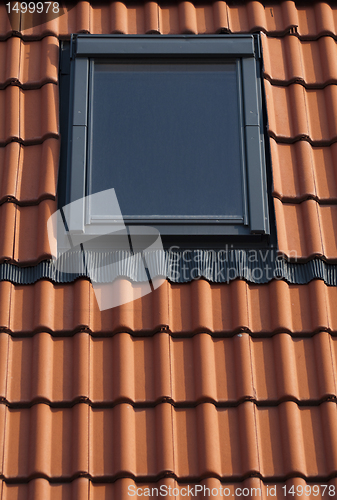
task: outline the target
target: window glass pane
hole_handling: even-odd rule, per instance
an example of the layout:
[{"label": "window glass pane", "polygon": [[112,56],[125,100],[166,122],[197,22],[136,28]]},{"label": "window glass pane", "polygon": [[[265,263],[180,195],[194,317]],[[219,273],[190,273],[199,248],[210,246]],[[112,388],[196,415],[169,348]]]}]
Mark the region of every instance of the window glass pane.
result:
[{"label": "window glass pane", "polygon": [[115,188],[123,216],[133,215],[148,216],[243,216],[242,169],[238,86],[236,64],[227,62],[217,63],[135,63],[95,63],[93,85],[92,122],[91,192],[97,192],[111,187]]}]

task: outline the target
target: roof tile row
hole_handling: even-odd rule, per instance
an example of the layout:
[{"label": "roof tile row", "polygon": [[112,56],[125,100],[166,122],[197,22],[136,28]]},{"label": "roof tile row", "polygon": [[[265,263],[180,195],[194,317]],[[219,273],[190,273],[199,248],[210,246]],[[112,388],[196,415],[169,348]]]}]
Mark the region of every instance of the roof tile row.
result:
[{"label": "roof tile row", "polygon": [[[55,190],[55,176],[53,150],[49,148],[50,144],[46,144],[45,148],[35,151],[36,153],[49,155],[50,171],[44,171],[37,183],[33,184],[34,179],[37,180],[38,171],[22,189],[30,197],[33,190],[40,190],[40,201],[39,205],[19,206],[15,203],[5,203],[0,206],[0,228],[5,237],[0,240],[0,258],[2,262],[6,260],[33,265],[42,260],[52,257],[51,249],[47,229],[47,220],[57,209],[55,199],[42,199],[47,197],[54,198],[51,193]],[[301,259],[316,256],[324,256],[329,259],[336,259],[337,253],[337,240],[331,236],[337,233],[337,205],[321,205],[311,199],[299,203],[283,203],[276,197],[274,201],[278,234],[278,246],[280,252],[294,259]],[[15,174],[4,182],[12,181],[12,186],[15,186]],[[18,192],[24,183],[16,181]],[[25,178],[30,174],[25,171]],[[23,160],[27,156],[25,151]],[[34,153],[33,149],[29,152]]]},{"label": "roof tile row", "polygon": [[0,282],[0,328],[4,331],[9,331],[16,335],[30,334],[41,331],[64,335],[80,330],[87,330],[100,335],[109,335],[119,332],[152,333],[166,328],[175,334],[193,335],[198,332],[213,332],[218,336],[232,336],[237,332],[250,331],[257,335],[269,335],[279,332],[289,332],[301,336],[324,330],[337,332],[337,311],[335,305],[337,298],[337,288],[326,286],[321,280],[315,280],[306,285],[289,285],[285,282],[275,280],[265,285],[252,285],[240,280],[233,281],[228,284],[212,284],[202,280],[195,280],[186,285],[165,283],[152,293],[132,302],[132,297],[137,296],[137,284],[121,279],[115,283],[125,298],[129,298],[130,302],[118,307],[104,311],[99,311],[92,286],[89,281],[82,278],[71,284],[54,284],[45,280],[38,281],[33,285],[13,285],[9,282]]},{"label": "roof tile row", "polygon": [[53,338],[49,333],[38,333],[29,338],[13,338],[5,333],[0,334],[0,398],[12,405],[26,405],[39,401],[67,405],[85,399],[96,405],[102,404],[111,406],[123,401],[139,404],[151,404],[168,399],[178,404],[193,404],[208,400],[221,404],[234,404],[249,399],[268,404],[288,400],[317,402],[329,398],[337,398],[337,340],[325,331],[308,338],[293,338],[287,333],[277,334],[271,338],[252,338],[246,333],[236,335],[232,338],[214,338],[207,334],[197,334],[192,338],[173,338],[167,333],[162,332],[150,337],[133,337],[127,333],[120,333],[111,338],[93,338],[87,333],[78,333],[71,337]]},{"label": "roof tile row", "polygon": [[262,500],[269,496],[278,500],[284,500],[286,491],[294,491],[296,496],[301,498],[301,491],[307,493],[304,498],[312,500],[320,500],[333,497],[337,487],[337,478],[324,482],[322,488],[316,483],[307,483],[304,479],[296,477],[277,483],[266,483],[257,478],[249,478],[237,483],[230,482],[222,483],[217,478],[207,478],[197,483],[189,482],[178,482],[172,478],[165,478],[155,483],[145,482],[136,482],[130,478],[119,479],[112,483],[100,483],[92,482],[86,478],[79,478],[67,483],[60,484],[49,483],[47,479],[38,478],[24,484],[2,483],[3,500],[81,500],[85,498],[92,500],[101,500],[112,499],[125,500],[144,498],[145,495],[160,498],[160,493],[176,500],[185,500],[188,493],[188,487],[190,487],[189,493],[193,492],[195,500],[203,500],[207,494],[216,500],[220,500],[227,496],[235,500],[241,499],[244,494],[246,498],[251,498],[255,500]]},{"label": "roof tile row", "polygon": [[[272,85],[265,80],[270,134],[279,140],[291,142],[305,137],[317,145],[330,143],[337,140],[337,128],[335,107],[337,107],[337,85],[329,85],[323,89],[305,89],[302,85],[294,83],[286,87]],[[2,120],[0,124],[0,143],[3,145],[13,140],[20,140],[26,143],[40,142],[47,136],[58,136],[58,90],[56,85],[52,83],[47,83],[39,89],[22,90],[19,86],[10,86],[0,91],[0,105]]]},{"label": "roof tile row", "polygon": [[12,409],[0,404],[1,429],[3,429],[4,455],[1,459],[1,472],[6,479],[25,480],[38,476],[67,479],[73,478],[80,474],[88,474],[95,478],[116,478],[120,474],[138,477],[156,478],[165,473],[171,473],[182,479],[194,479],[213,476],[234,480],[241,479],[248,475],[259,474],[264,478],[283,479],[298,475],[308,478],[327,478],[337,472],[337,410],[335,402],[324,402],[318,406],[300,407],[294,402],[287,401],[275,407],[258,407],[252,402],[245,402],[234,408],[218,408],[211,403],[202,403],[194,408],[175,408],[168,403],[162,403],[153,408],[135,408],[125,402],[112,408],[92,408],[86,404],[80,403],[71,408],[51,408],[45,404],[38,404],[28,409]]},{"label": "roof tile row", "polygon": [[271,3],[266,7],[262,1],[253,0],[241,3],[219,0],[210,5],[194,4],[189,1],[182,1],[177,5],[161,6],[156,2],[147,2],[143,5],[135,4],[128,6],[121,1],[96,2],[92,5],[87,1],[81,0],[73,7],[68,7],[61,11],[62,15],[55,17],[51,11],[43,14],[12,15],[12,27],[4,5],[0,9],[0,32],[3,37],[8,37],[12,30],[22,32],[26,37],[39,38],[50,34],[67,38],[73,32],[106,33],[123,33],[127,34],[139,32],[146,33],[158,32],[163,33],[186,33],[243,32],[263,31],[276,35],[282,35],[296,30],[301,38],[317,38],[323,35],[337,36],[337,11],[335,5],[322,2],[309,6],[296,5],[295,0],[287,0]]}]

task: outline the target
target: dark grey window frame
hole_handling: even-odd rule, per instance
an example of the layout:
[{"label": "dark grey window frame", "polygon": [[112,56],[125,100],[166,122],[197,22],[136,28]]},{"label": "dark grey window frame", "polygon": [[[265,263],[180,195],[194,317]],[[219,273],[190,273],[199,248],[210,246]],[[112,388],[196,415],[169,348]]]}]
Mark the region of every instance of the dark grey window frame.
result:
[{"label": "dark grey window frame", "polygon": [[158,228],[163,235],[221,235],[234,236],[269,235],[269,222],[262,112],[261,83],[257,68],[260,57],[259,41],[257,35],[150,35],[72,35],[70,51],[70,89],[69,146],[67,158],[67,176],[66,203],[83,198],[82,210],[70,222],[72,232],[80,234],[95,234],[99,224],[101,231],[106,219],[94,220],[90,214],[90,207],[86,206],[84,199],[87,193],[88,175],[90,164],[90,111],[91,101],[90,80],[95,60],[113,60],[161,58],[180,58],[196,61],[209,58],[236,61],[240,85],[239,92],[242,109],[241,123],[243,143],[242,151],[243,191],[246,208],[242,222],[227,217],[215,220],[208,218],[186,218],[174,219],[139,217],[125,220],[126,224],[135,224],[152,225]]}]

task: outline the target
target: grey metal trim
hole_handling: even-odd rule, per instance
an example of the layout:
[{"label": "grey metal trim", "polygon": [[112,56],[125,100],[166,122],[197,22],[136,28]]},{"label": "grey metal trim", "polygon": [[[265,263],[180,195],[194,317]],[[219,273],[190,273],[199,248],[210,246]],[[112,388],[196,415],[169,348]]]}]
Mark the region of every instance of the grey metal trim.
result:
[{"label": "grey metal trim", "polygon": [[[87,251],[83,252],[69,252],[61,257],[63,272],[58,271],[52,261],[44,261],[32,267],[20,267],[14,264],[4,263],[0,264],[0,281],[9,281],[15,284],[32,284],[42,279],[47,279],[57,283],[70,283],[81,277],[88,277],[88,269],[91,268],[91,278],[93,282],[102,283],[110,282],[119,277],[124,277],[135,282],[144,282],[148,280],[148,276],[144,269],[144,256],[152,279],[157,276],[165,277],[172,282],[179,283],[185,283],[201,278],[217,283],[227,283],[235,279],[243,279],[250,283],[261,284],[267,283],[275,279],[285,281],[291,284],[306,284],[315,279],[323,280],[327,286],[337,286],[337,264],[330,264],[316,258],[306,263],[288,262],[285,258],[276,256],[276,250],[236,249],[227,248],[220,250],[197,250],[181,249],[175,252],[170,250],[140,253],[133,255],[128,251],[100,252]],[[78,272],[80,262],[82,266]],[[76,272],[71,271],[76,268]]]},{"label": "grey metal trim", "polygon": [[[78,35],[72,36],[72,83],[71,88],[73,107],[71,113],[70,133],[72,142],[68,163],[68,174],[70,178],[70,190],[67,189],[67,203],[86,196],[86,182],[90,182],[91,154],[90,135],[88,123],[92,98],[89,82],[90,73],[89,68],[91,62],[100,57],[153,57],[199,57],[232,57],[237,60],[242,68],[238,79],[243,118],[243,149],[242,156],[244,207],[244,217],[242,222],[232,222],[229,217],[219,217],[222,221],[215,224],[210,218],[205,226],[201,217],[197,220],[190,219],[188,225],[178,218],[162,218],[151,221],[164,234],[200,234],[239,235],[260,234],[270,234],[268,210],[264,152],[261,124],[262,117],[260,112],[261,100],[256,64],[257,50],[254,35],[150,35]],[[90,213],[86,214],[83,205],[83,213],[71,226],[75,232],[82,232],[97,221],[91,221]],[[146,218],[141,218],[142,223],[146,223]],[[133,219],[133,223],[140,222]]]},{"label": "grey metal trim", "polygon": [[214,35],[151,35],[151,38],[147,35],[77,35],[74,51],[76,56],[87,57],[100,57],[119,56],[123,57],[134,56],[145,56],[145,57],[169,55],[186,57],[191,55],[220,56],[228,56],[237,57],[254,56],[255,51],[253,35]]},{"label": "grey metal trim", "polygon": [[84,220],[85,206],[84,202],[85,184],[85,170],[84,165],[86,164],[87,144],[87,127],[83,125],[75,126],[72,127],[72,147],[71,151],[72,163],[70,186],[70,195],[72,201],[81,200],[84,209],[81,212],[78,208],[75,212],[71,213],[71,218],[69,224],[73,231],[77,231],[84,232]]},{"label": "grey metal trim", "polygon": [[257,79],[256,66],[256,62],[254,58],[242,59],[242,76],[243,82],[244,108],[244,120],[246,126],[253,125],[260,126],[260,116],[258,108],[257,85],[256,86]]},{"label": "grey metal trim", "polygon": [[261,164],[262,164],[260,141],[261,137],[259,126],[245,126],[246,140],[246,157],[248,177],[249,208],[250,224],[250,229],[252,233],[260,233],[264,234],[266,231],[266,226],[265,221],[266,213],[264,202],[266,186],[263,181]]},{"label": "grey metal trim", "polygon": [[261,100],[259,97],[259,90],[257,85],[258,79],[256,68],[256,60],[252,58],[242,60],[243,95],[244,107],[245,145],[246,160],[248,180],[248,196],[250,223],[250,229],[252,233],[269,234],[268,212],[266,203],[267,191],[265,179],[263,173],[265,167],[264,160],[264,140],[260,130],[261,116],[259,112],[259,104]]},{"label": "grey metal trim", "polygon": [[75,59],[75,85],[76,91],[74,94],[73,119],[73,125],[80,125],[87,126],[88,122],[88,82],[89,64],[89,60],[85,58],[86,59]]}]

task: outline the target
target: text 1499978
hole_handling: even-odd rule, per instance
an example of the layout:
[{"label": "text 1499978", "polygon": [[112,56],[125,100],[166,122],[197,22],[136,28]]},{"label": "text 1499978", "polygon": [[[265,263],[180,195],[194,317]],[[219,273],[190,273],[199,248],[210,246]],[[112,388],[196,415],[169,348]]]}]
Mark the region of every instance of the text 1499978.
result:
[{"label": "text 1499978", "polygon": [[45,1],[47,2],[28,2],[30,3],[24,2],[8,2],[6,5],[8,14],[13,13],[21,13],[23,14],[28,13],[32,14],[37,13],[41,14],[51,12],[54,14],[58,14],[60,10],[59,2]]}]

